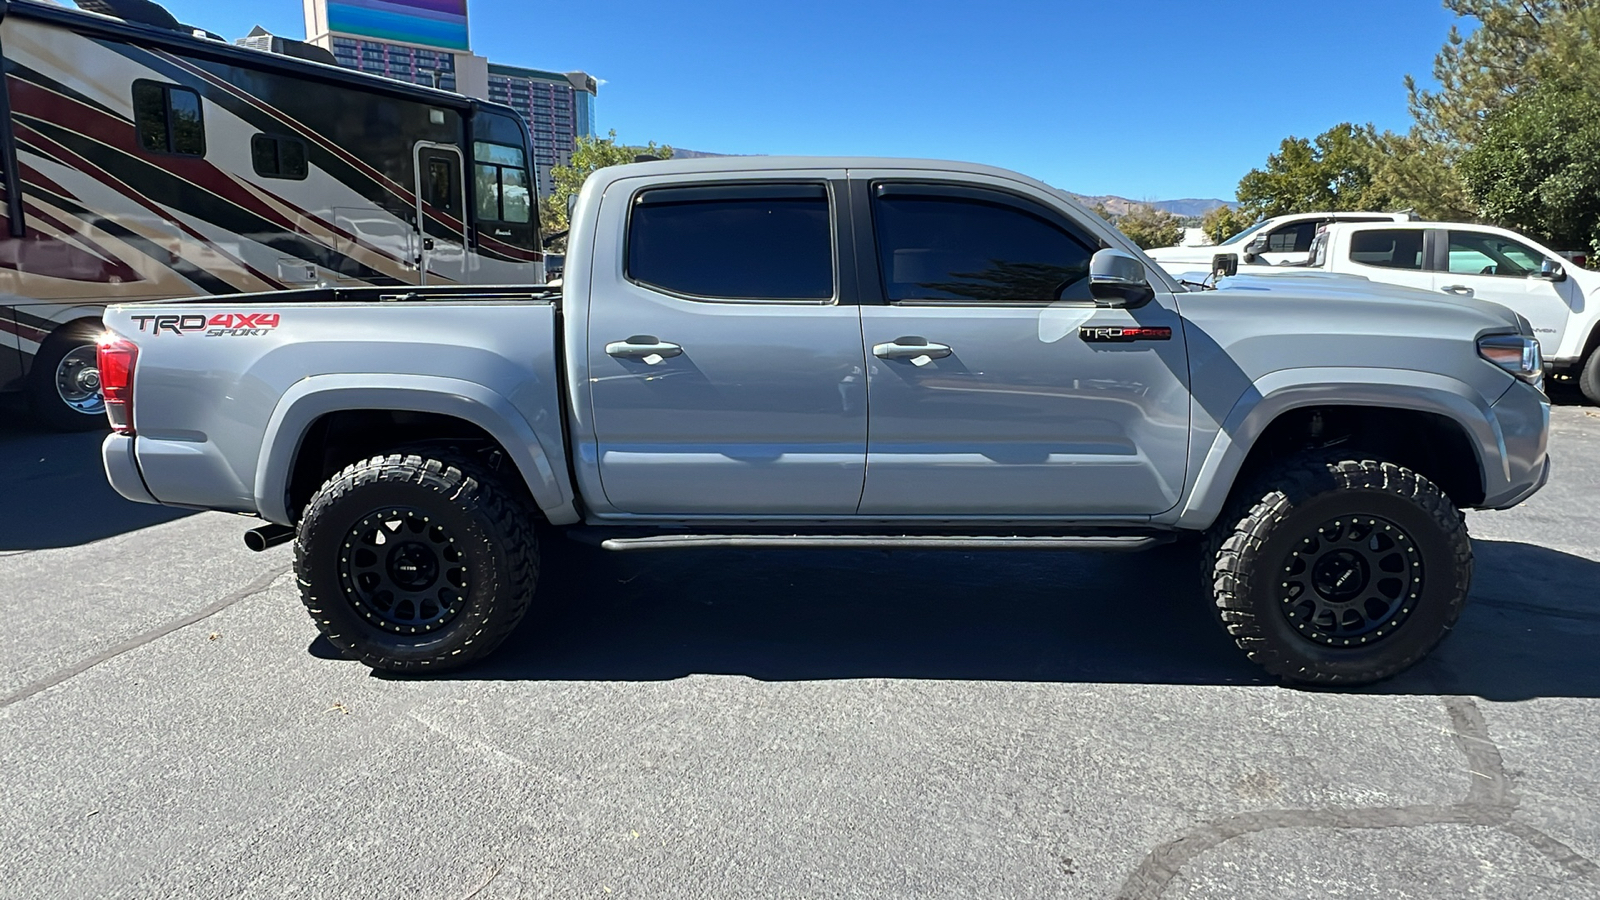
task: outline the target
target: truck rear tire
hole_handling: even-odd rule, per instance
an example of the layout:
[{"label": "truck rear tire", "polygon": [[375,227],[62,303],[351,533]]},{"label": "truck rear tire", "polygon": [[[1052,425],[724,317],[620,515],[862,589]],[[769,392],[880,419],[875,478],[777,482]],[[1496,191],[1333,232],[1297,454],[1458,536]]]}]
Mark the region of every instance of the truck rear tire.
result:
[{"label": "truck rear tire", "polygon": [[1584,361],[1576,379],[1580,390],[1584,397],[1591,403],[1600,405],[1600,347],[1597,347],[1593,353]]},{"label": "truck rear tire", "polygon": [[465,665],[490,654],[518,624],[530,604],[539,571],[533,512],[517,491],[463,461],[396,453],[355,463],[327,481],[311,499],[300,522],[295,547],[295,567],[304,604],[327,640],[371,668],[397,672],[441,671]]},{"label": "truck rear tire", "polygon": [[85,431],[109,429],[109,423],[100,389],[96,337],[93,327],[69,325],[59,329],[46,339],[32,363],[27,382],[28,399],[36,418],[49,427],[59,431]]},{"label": "truck rear tire", "polygon": [[1240,493],[1211,544],[1218,547],[1212,569],[1214,600],[1225,628],[1249,658],[1283,681],[1319,685],[1359,685],[1383,680],[1415,664],[1450,632],[1466,599],[1472,574],[1472,552],[1463,517],[1445,494],[1423,476],[1392,463],[1358,459],[1303,458],[1272,470]]}]

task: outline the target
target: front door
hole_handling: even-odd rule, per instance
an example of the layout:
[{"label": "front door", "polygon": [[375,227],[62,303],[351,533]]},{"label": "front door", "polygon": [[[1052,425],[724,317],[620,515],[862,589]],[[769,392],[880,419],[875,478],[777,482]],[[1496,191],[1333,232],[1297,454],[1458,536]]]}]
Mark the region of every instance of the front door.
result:
[{"label": "front door", "polygon": [[[1176,506],[1185,480],[1189,425],[1188,373],[1182,324],[1169,294],[1133,310],[1096,308],[1087,291],[1088,262],[1099,241],[1054,206],[998,182],[990,188],[896,180],[893,173],[853,173],[863,178],[876,241],[876,274],[883,303],[862,305],[864,345],[868,354],[870,427],[862,516],[1070,517],[1155,514]],[[1118,328],[1142,328],[1138,340],[1117,340]]]},{"label": "front door", "polygon": [[866,404],[859,308],[841,301],[835,184],[843,173],[818,171],[705,185],[652,181],[646,190],[622,180],[609,188],[597,228],[599,235],[626,235],[593,263],[588,320],[588,377],[593,419],[594,455],[606,503],[596,505],[598,514],[788,516],[851,515],[860,501],[866,449]]},{"label": "front door", "polygon": [[1528,319],[1545,354],[1554,354],[1561,343],[1571,312],[1565,291],[1577,288],[1571,280],[1559,283],[1538,276],[1546,254],[1524,243],[1490,231],[1450,229],[1448,233],[1447,271],[1435,273],[1436,283],[1440,290],[1471,296],[1503,305]]},{"label": "front door", "polygon": [[455,145],[419,142],[413,146],[416,177],[417,221],[416,249],[421,284],[464,283],[467,279],[464,196],[463,192],[464,164],[461,152]]}]

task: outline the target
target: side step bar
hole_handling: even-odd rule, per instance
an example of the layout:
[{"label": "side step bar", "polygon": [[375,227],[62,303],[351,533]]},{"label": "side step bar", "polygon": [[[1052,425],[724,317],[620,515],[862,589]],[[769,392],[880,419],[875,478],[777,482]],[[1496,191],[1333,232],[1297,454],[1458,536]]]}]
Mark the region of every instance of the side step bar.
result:
[{"label": "side step bar", "polygon": [[1174,535],[1078,536],[949,536],[827,535],[687,534],[608,538],[599,543],[603,549],[617,551],[718,548],[803,549],[936,549],[959,550],[1035,549],[1112,551],[1132,551],[1143,550],[1176,540]]}]

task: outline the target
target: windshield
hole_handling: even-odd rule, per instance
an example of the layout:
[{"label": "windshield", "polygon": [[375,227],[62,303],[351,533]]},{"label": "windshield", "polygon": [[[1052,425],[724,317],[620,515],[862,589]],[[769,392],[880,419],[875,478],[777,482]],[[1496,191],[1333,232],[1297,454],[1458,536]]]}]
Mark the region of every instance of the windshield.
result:
[{"label": "windshield", "polygon": [[1274,220],[1268,219],[1253,225],[1221,242],[1219,245],[1230,245],[1244,240],[1254,233],[1270,224]]}]

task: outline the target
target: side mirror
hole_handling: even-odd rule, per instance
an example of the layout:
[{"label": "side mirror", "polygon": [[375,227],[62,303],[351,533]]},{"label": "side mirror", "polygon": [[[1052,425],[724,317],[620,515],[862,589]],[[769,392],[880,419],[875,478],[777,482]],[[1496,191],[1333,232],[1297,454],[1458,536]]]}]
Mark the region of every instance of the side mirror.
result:
[{"label": "side mirror", "polygon": [[1211,269],[1214,277],[1230,277],[1238,274],[1239,258],[1236,254],[1226,253],[1224,254],[1214,254]]},{"label": "side mirror", "polygon": [[1098,305],[1131,308],[1142,306],[1154,298],[1155,292],[1149,283],[1144,264],[1129,254],[1119,250],[1107,248],[1097,251],[1090,260],[1089,271],[1089,284],[1090,294]]},{"label": "side mirror", "polygon": [[566,210],[569,226],[570,227],[571,221],[578,199],[578,193],[570,193],[566,199]]},{"label": "side mirror", "polygon": [[1566,280],[1567,276],[1563,266],[1551,259],[1545,258],[1536,277],[1553,282],[1560,282]]},{"label": "side mirror", "polygon": [[1268,248],[1268,242],[1265,235],[1258,235],[1250,241],[1242,251],[1241,256],[1244,263],[1253,263]]}]

